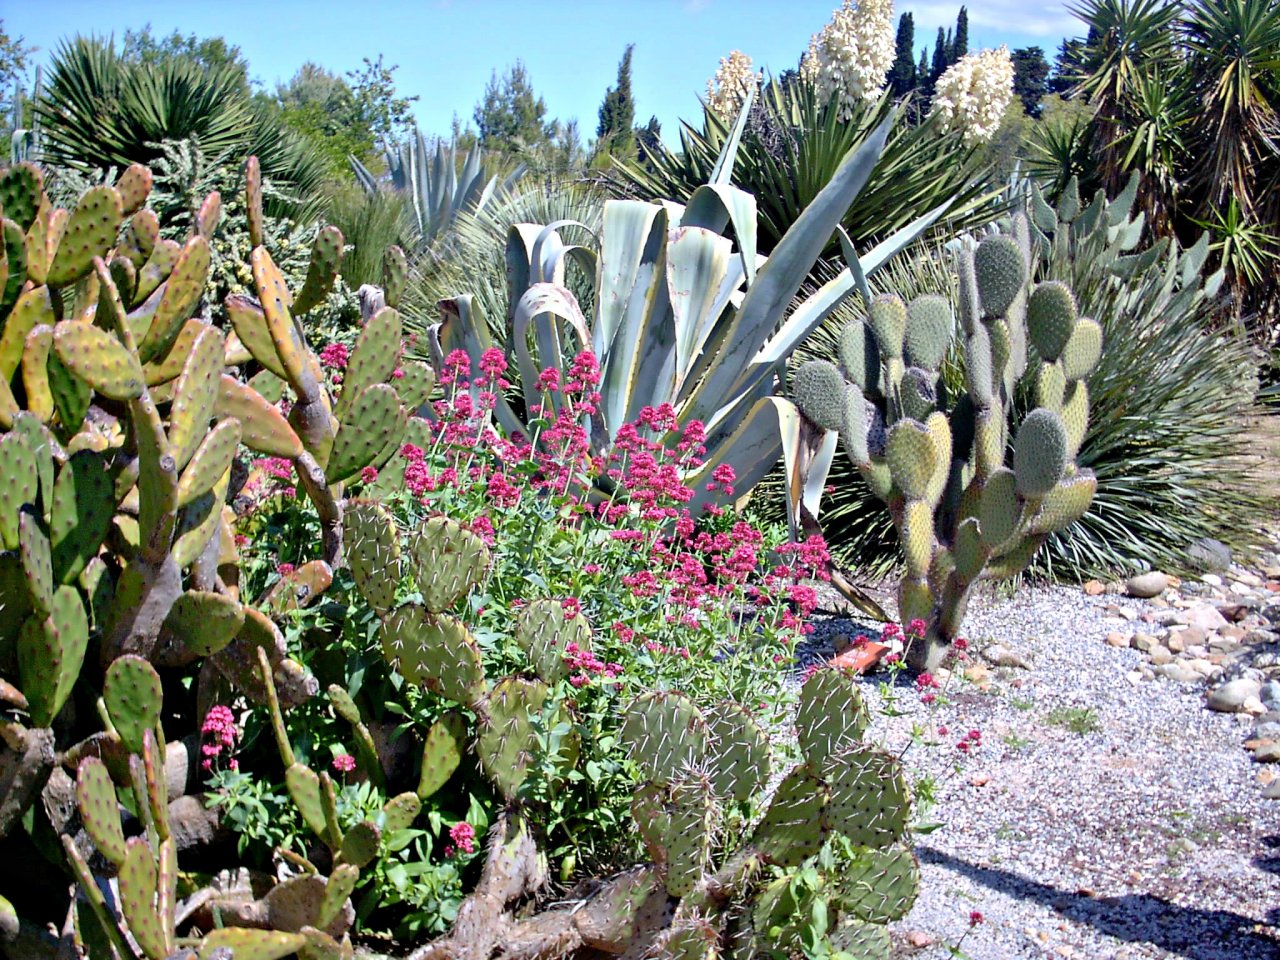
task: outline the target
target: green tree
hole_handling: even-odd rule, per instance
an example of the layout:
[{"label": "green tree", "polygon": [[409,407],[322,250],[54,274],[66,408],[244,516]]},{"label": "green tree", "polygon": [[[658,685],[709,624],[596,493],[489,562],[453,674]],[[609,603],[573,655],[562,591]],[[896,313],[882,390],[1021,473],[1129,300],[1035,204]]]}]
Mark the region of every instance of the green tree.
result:
[{"label": "green tree", "polygon": [[1055,58],[1052,73],[1048,83],[1050,94],[1066,95],[1078,82],[1080,69],[1087,41],[1078,38],[1062,40]]},{"label": "green tree", "polygon": [[1026,114],[1031,117],[1039,118],[1041,109],[1041,101],[1048,92],[1049,66],[1042,47],[1034,46],[1015,50],[1011,55],[1014,71],[1014,93],[1021,100]]},{"label": "green tree", "polygon": [[966,6],[961,6],[957,17],[955,33],[950,48],[949,62],[953,64],[968,53],[968,15]]},{"label": "green tree", "polygon": [[375,61],[365,56],[362,69],[347,72],[346,76],[351,85],[360,121],[367,125],[378,145],[384,150],[393,149],[410,135],[415,123],[412,104],[419,100],[418,95],[402,96],[397,93],[394,76],[399,65],[386,66],[380,53]]},{"label": "green tree", "polygon": [[23,118],[17,118],[16,124],[12,116],[14,103],[13,96],[20,96],[30,55],[34,52],[34,48],[25,45],[24,38],[11,36],[5,31],[3,19],[0,19],[0,131],[6,139],[13,133],[15,126],[22,126],[24,122]]},{"label": "green tree", "polygon": [[888,76],[889,86],[895,96],[903,96],[916,87],[916,67],[914,57],[914,17],[909,11],[901,15],[898,25],[896,39],[896,56]]},{"label": "green tree", "polygon": [[206,71],[237,76],[239,93],[247,98],[250,88],[247,61],[238,46],[231,45],[222,37],[199,38],[194,34],[183,35],[177,31],[164,38],[156,38],[148,24],[138,31],[126,30],[120,56],[123,61],[157,67],[176,60],[189,62]]},{"label": "green tree", "polygon": [[537,147],[548,143],[555,131],[554,123],[545,121],[546,105],[542,98],[535,96],[527,71],[522,61],[517,61],[500,80],[495,70],[481,100],[476,106],[473,115],[481,145],[486,149],[509,154],[517,153],[523,148]]},{"label": "green tree", "polygon": [[943,28],[939,27],[935,43],[930,70],[930,78],[931,84],[936,82],[949,65],[950,40],[944,34]]},{"label": "green tree", "polygon": [[628,44],[618,67],[616,86],[609,87],[599,109],[597,133],[597,151],[627,158],[635,154],[634,117],[634,101],[631,89],[631,69],[634,44]]}]

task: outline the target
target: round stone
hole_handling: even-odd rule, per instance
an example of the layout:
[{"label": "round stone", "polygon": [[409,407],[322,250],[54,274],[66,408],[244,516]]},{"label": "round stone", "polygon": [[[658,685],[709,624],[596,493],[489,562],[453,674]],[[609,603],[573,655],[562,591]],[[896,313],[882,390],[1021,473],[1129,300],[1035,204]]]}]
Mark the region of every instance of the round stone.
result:
[{"label": "round stone", "polygon": [[1126,581],[1125,588],[1129,596],[1141,599],[1148,599],[1158,596],[1169,587],[1168,578],[1164,573],[1157,571],[1151,571],[1130,578]]}]

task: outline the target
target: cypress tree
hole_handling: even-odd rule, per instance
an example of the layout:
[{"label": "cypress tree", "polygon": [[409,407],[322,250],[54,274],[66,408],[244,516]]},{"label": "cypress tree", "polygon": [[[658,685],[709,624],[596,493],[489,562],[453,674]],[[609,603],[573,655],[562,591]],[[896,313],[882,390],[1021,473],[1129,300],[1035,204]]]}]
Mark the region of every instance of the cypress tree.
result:
[{"label": "cypress tree", "polygon": [[954,63],[967,54],[968,50],[968,15],[966,6],[961,6],[957,19],[954,39],[951,46],[950,63]]},{"label": "cypress tree", "polygon": [[634,102],[631,89],[631,66],[634,44],[628,44],[618,67],[616,86],[608,88],[599,110],[597,136],[600,150],[627,156],[634,151]]},{"label": "cypress tree", "polygon": [[912,13],[908,12],[901,15],[896,36],[896,54],[894,62],[889,73],[889,86],[895,96],[902,96],[916,87],[916,70],[914,58],[914,22]]},{"label": "cypress tree", "polygon": [[935,82],[948,67],[949,40],[944,33],[943,28],[939,27],[935,43],[929,75],[931,82]]}]

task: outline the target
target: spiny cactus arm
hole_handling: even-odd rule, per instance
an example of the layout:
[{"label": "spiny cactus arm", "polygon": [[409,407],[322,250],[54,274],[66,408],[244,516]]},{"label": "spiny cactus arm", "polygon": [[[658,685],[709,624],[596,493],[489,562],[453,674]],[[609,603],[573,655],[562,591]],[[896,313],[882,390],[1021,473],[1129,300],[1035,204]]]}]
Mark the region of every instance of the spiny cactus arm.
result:
[{"label": "spiny cactus arm", "polygon": [[87,902],[90,906],[101,929],[109,939],[117,955],[124,960],[142,960],[137,952],[132,949],[111,913],[104,896],[95,879],[87,863],[76,847],[74,839],[65,833],[61,838],[65,853]]},{"label": "spiny cactus arm", "polygon": [[259,670],[264,684],[273,731],[280,754],[286,768],[292,767],[296,761],[289,739],[274,682],[272,669],[266,650],[259,646],[257,653]]},{"label": "spiny cactus arm", "polygon": [[342,505],[335,495],[334,490],[326,481],[323,469],[309,451],[304,450],[293,461],[304,490],[316,509],[322,530],[322,548],[323,558],[332,568],[340,563],[342,555]]}]

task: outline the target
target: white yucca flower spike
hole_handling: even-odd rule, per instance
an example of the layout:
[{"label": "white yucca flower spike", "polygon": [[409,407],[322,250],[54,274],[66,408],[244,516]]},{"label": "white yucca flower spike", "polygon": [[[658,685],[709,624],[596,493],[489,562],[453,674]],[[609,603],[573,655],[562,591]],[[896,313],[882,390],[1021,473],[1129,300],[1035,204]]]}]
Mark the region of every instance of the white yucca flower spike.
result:
[{"label": "white yucca flower spike", "polygon": [[734,119],[748,94],[758,91],[761,78],[753,69],[752,59],[741,51],[733,50],[727,58],[722,58],[714,76],[707,84],[707,105],[721,119],[729,121]]},{"label": "white yucca flower spike", "polygon": [[830,22],[811,38],[808,50],[801,63],[801,76],[815,84],[820,96],[826,100],[838,99],[840,119],[846,121],[852,117],[859,100],[872,101],[882,93],[887,75],[896,55],[892,0],[852,0],[844,0],[842,7],[834,11]]},{"label": "white yucca flower spike", "polygon": [[1013,97],[1014,68],[1007,47],[1003,45],[997,49],[965,56],[946,70],[938,80],[930,114],[940,117],[944,130],[959,129],[966,143],[985,143],[993,138]]}]

